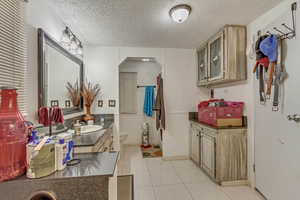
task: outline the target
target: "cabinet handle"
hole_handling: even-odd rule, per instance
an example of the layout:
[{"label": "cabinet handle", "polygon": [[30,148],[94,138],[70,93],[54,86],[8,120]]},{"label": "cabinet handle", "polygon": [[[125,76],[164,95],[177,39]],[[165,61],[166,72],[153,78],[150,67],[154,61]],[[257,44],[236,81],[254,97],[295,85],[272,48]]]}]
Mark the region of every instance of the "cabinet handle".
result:
[{"label": "cabinet handle", "polygon": [[213,62],[217,62],[219,60],[219,56],[215,56],[212,60]]}]

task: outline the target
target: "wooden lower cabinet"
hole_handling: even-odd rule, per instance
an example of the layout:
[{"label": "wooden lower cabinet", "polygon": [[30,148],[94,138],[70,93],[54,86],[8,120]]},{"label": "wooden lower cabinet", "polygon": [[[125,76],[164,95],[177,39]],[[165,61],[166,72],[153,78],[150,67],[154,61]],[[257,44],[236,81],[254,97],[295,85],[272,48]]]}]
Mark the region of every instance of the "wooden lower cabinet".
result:
[{"label": "wooden lower cabinet", "polygon": [[193,162],[197,165],[200,165],[200,131],[195,128],[191,127],[190,132],[190,157]]},{"label": "wooden lower cabinet", "polygon": [[216,176],[216,160],[215,162],[216,156],[216,141],[215,137],[213,137],[202,132],[201,131],[201,136],[200,140],[201,144],[200,149],[201,147],[200,153],[201,155],[200,166],[207,174],[213,178],[217,177]]},{"label": "wooden lower cabinet", "polygon": [[[197,138],[191,134],[190,139],[190,144],[196,143],[192,141],[196,139],[199,143],[199,165],[202,170],[212,179],[216,182],[222,185],[226,185],[247,184],[247,129],[245,128],[216,129],[206,125],[199,123],[195,122],[191,122],[191,132],[199,133],[200,138]],[[192,160],[196,156],[191,155]]]}]

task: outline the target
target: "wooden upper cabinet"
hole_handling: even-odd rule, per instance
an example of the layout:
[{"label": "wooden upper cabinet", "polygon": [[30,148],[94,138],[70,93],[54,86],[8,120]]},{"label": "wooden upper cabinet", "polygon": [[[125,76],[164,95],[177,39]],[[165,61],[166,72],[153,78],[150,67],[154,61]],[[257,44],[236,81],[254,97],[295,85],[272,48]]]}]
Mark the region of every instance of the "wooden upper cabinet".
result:
[{"label": "wooden upper cabinet", "polygon": [[224,79],[224,73],[223,75],[224,67],[224,34],[225,33],[221,32],[215,36],[212,40],[208,42],[208,48],[209,52],[208,57],[209,61],[208,74],[208,81],[213,81],[220,80]]},{"label": "wooden upper cabinet", "polygon": [[208,76],[208,54],[207,49],[208,51],[207,45],[206,43],[198,52],[197,50],[198,60],[197,75],[198,85],[205,84],[207,82]]},{"label": "wooden upper cabinet", "polygon": [[212,87],[227,83],[239,81],[246,80],[247,76],[246,53],[246,27],[237,25],[227,25],[220,31],[211,38],[203,47],[198,50],[198,86]]}]

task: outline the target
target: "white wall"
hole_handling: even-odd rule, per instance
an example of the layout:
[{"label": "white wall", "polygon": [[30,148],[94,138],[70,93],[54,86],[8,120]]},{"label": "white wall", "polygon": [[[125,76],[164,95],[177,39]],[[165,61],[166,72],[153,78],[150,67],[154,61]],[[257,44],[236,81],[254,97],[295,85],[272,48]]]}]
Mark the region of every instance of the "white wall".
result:
[{"label": "white wall", "polygon": [[[300,152],[299,145],[300,138],[299,131],[299,124],[287,120],[287,114],[300,114],[300,104],[298,100],[300,96],[299,89],[299,60],[300,40],[298,36],[294,39],[283,41],[283,62],[289,76],[282,86],[280,102],[280,112],[272,112],[272,105],[270,101],[264,106],[259,104],[258,87],[258,81],[255,80],[252,85],[253,89],[254,110],[255,152],[256,176],[256,186],[268,199],[277,200],[285,199],[290,200],[300,195],[299,187],[300,183],[299,174],[300,162],[297,158]],[[286,0],[251,23],[248,27],[249,37],[255,35],[258,30],[266,31],[271,30],[274,26],[281,27],[281,23],[286,23],[291,27],[291,17],[290,6],[294,1],[290,0]],[[299,36],[299,29],[300,23],[299,19],[300,13],[298,4],[296,23],[296,32]],[[249,65],[255,61],[251,60]]]},{"label": "white wall", "polygon": [[[137,114],[120,114],[120,132],[128,134],[128,138],[125,143],[128,144],[136,144],[141,145],[141,127],[144,122],[148,122],[150,130],[150,140],[151,144],[160,144],[160,138],[159,134],[156,130],[155,115],[155,111],[152,117],[148,117],[144,115],[143,109],[145,93],[145,88],[137,88]],[[162,70],[162,67],[156,62],[129,61],[124,61],[120,66],[120,72],[137,72],[137,85],[156,85],[156,78]]]},{"label": "white wall", "polygon": [[37,29],[42,28],[55,39],[58,40],[60,39],[63,28],[64,30],[64,25],[62,21],[53,13],[47,4],[45,0],[30,0],[27,4],[26,8],[27,16],[27,29],[28,61],[28,65],[26,81],[26,88],[28,100],[28,107],[27,111],[28,113],[27,120],[36,121],[36,114],[38,107],[38,48],[38,44]]},{"label": "white wall", "polygon": [[189,129],[188,112],[192,112],[197,110],[197,105],[201,99],[206,99],[208,98],[206,90],[196,87],[196,67],[197,63],[196,50],[182,49],[165,49],[164,53],[165,69],[165,80],[164,84],[165,98],[166,110],[167,114],[166,119],[166,127],[167,129],[163,139],[164,155],[169,156],[177,156],[188,155],[188,145],[189,147],[188,139]]},{"label": "white wall", "polygon": [[119,86],[118,81],[118,77],[119,69],[118,71],[119,59],[119,49],[112,47],[101,47],[87,46],[85,49],[85,55],[84,59],[86,74],[88,80],[101,85],[101,95],[94,101],[96,102],[101,99],[105,102],[102,108],[97,107],[96,103],[93,106],[93,114],[118,114],[118,101],[116,104],[117,105],[114,109],[113,107],[108,107],[108,100],[114,100],[118,98],[118,88]]},{"label": "white wall", "polygon": [[[257,100],[258,96],[258,88],[257,82],[254,75],[252,74],[252,70],[255,63],[255,59],[248,57],[248,77],[247,81],[243,82],[239,84],[226,87],[220,88],[215,89],[215,98],[223,98],[226,100],[233,100],[244,101],[246,104],[245,114],[248,118],[248,173],[250,182],[253,187],[255,186],[255,175],[253,171],[253,165],[255,161],[254,145],[255,143],[255,134],[268,131],[264,122],[265,121],[257,121],[255,117],[255,110],[260,106]],[[265,14],[255,20],[247,26],[247,34],[248,42],[247,40],[248,47],[252,45],[253,41],[253,37],[257,35],[257,30],[265,30],[267,26],[271,31],[274,24],[279,25],[284,22],[290,22],[292,18],[282,18],[283,14],[288,12],[288,16],[290,17],[290,4],[295,1],[291,0],[287,0],[282,3]],[[262,117],[266,119],[270,117],[265,113]],[[272,111],[268,114],[272,115]],[[262,108],[265,109],[271,109],[269,108]]]},{"label": "white wall", "polygon": [[[188,156],[188,136],[189,132],[188,113],[190,111],[196,111],[196,106],[199,102],[199,98],[207,99],[206,92],[201,93],[199,89],[196,86],[196,52],[192,49],[172,49],[150,48],[113,47],[88,46],[85,50],[85,62],[88,79],[101,84],[103,91],[102,99],[104,100],[104,108],[99,108],[94,106],[94,113],[112,113],[116,114],[116,118],[117,124],[119,119],[118,100],[118,65],[128,57],[154,57],[162,67],[162,72],[164,80],[164,91],[167,117],[166,115],[166,131],[164,132],[163,145],[163,152],[165,157],[176,156]],[[109,108],[107,104],[107,99],[113,99],[117,100],[117,107],[113,108]]]}]

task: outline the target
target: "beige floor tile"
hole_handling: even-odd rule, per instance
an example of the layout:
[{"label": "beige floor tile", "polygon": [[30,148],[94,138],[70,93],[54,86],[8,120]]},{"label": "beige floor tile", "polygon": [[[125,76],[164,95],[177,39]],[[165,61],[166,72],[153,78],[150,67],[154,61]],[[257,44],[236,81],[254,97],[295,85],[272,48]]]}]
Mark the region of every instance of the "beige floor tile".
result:
[{"label": "beige floor tile", "polygon": [[135,200],[156,200],[153,187],[149,186],[151,187],[142,187],[136,188],[134,192],[135,192]]},{"label": "beige floor tile", "polygon": [[245,186],[237,186],[233,187],[224,187],[220,188],[232,199],[230,200],[263,200],[263,198],[253,190],[249,187]]},{"label": "beige floor tile", "polygon": [[177,176],[178,175],[182,182],[187,184],[190,183],[200,183],[204,181],[210,181],[210,180],[201,170],[201,169],[194,166],[192,166],[189,164],[185,166],[182,166],[182,164],[176,166],[176,164],[175,164],[174,168],[176,172]]},{"label": "beige floor tile", "polygon": [[159,160],[158,159],[154,160],[148,159],[146,163],[150,174],[150,178],[153,185],[155,186],[166,185],[177,184],[182,183],[178,176],[177,175],[174,168],[171,163],[171,162]]},{"label": "beige floor tile", "polygon": [[120,173],[124,173],[128,172],[128,168],[130,168],[130,173],[134,175],[135,187],[135,200],[261,200],[258,194],[257,194],[248,187],[221,187],[215,184],[190,160],[168,161],[164,161],[160,158],[153,158],[143,159],[139,146],[126,146],[124,152],[123,157],[118,166]]},{"label": "beige floor tile", "polygon": [[191,196],[189,192],[183,184],[179,184],[175,185],[167,185],[156,187],[154,187],[154,189],[157,200],[192,200]]},{"label": "beige floor tile", "polygon": [[202,181],[204,182],[193,184],[186,184],[186,186],[190,192],[193,198],[193,200],[230,200],[228,196],[220,189],[220,186],[216,185],[216,184],[209,181]]}]

